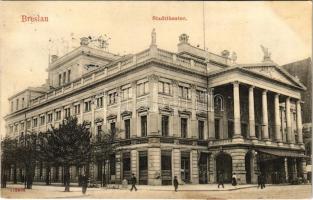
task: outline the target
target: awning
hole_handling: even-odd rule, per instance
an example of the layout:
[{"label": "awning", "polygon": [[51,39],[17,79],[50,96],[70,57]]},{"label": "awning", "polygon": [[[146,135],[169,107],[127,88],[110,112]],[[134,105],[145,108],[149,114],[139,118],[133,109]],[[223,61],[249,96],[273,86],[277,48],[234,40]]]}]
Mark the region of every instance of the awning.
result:
[{"label": "awning", "polygon": [[268,154],[281,157],[294,157],[303,158],[307,158],[310,157],[303,154],[296,152],[288,150],[276,149],[271,149],[259,148],[261,149],[257,149],[257,151],[267,154]]}]

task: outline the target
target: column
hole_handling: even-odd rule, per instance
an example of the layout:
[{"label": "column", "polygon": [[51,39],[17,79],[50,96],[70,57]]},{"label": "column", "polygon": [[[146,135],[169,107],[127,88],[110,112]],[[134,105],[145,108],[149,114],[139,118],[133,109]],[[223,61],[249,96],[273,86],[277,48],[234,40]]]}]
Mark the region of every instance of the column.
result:
[{"label": "column", "polygon": [[137,98],[136,94],[137,84],[135,80],[133,83],[132,81],[132,100],[133,98],[132,105],[132,117],[130,121],[131,121],[131,138],[136,137],[137,135],[137,108],[136,110],[137,106]]},{"label": "column", "polygon": [[215,127],[214,120],[215,122],[214,115],[214,88],[208,88],[208,106],[207,104],[208,109],[207,122],[208,132],[209,140],[214,140],[215,138]]},{"label": "column", "polygon": [[266,141],[271,140],[269,139],[268,126],[268,114],[267,97],[267,90],[264,90],[262,93],[262,120],[263,128],[262,135],[262,139]]},{"label": "column", "polygon": [[154,75],[149,76],[149,83],[150,101],[150,108],[148,118],[148,135],[157,135],[159,134],[158,125],[159,120],[158,117],[158,76]]},{"label": "column", "polygon": [[131,173],[136,174],[134,175],[138,178],[136,179],[139,179],[139,174],[137,174],[137,172],[139,168],[136,166],[140,163],[136,160],[138,160],[138,151],[133,149],[132,151],[131,149]]},{"label": "column", "polygon": [[233,138],[242,138],[241,131],[240,111],[240,104],[239,87],[239,81],[238,83],[237,81],[233,83],[233,95],[234,107],[233,105],[234,113],[234,134]]},{"label": "column", "polygon": [[255,120],[254,103],[254,86],[250,86],[249,89],[249,128],[250,138],[254,140],[257,139],[255,135]]},{"label": "column", "polygon": [[288,160],[286,156],[284,159],[285,174],[285,179],[287,183],[289,178],[288,169]]},{"label": "column", "polygon": [[96,101],[94,97],[92,97],[91,102],[91,125],[90,129],[92,134],[92,138],[94,136],[96,132],[95,129],[95,113]]},{"label": "column", "polygon": [[301,165],[300,163],[301,170],[301,174],[303,177],[303,178],[307,180],[307,173],[306,166],[306,162],[305,158],[301,158]]},{"label": "column", "polygon": [[172,102],[174,110],[173,115],[173,129],[172,129],[173,131],[172,136],[177,137],[180,135],[179,130],[179,125],[180,121],[178,111],[178,82],[174,80],[172,81],[173,87],[173,100]]},{"label": "column", "polygon": [[191,137],[194,138],[198,138],[198,129],[197,125],[196,110],[197,107],[196,106],[197,102],[196,97],[196,86],[194,85],[192,85],[191,90],[192,109],[191,118],[191,135],[192,133]]},{"label": "column", "polygon": [[191,170],[191,180],[192,184],[199,184],[199,177],[198,160],[198,154],[197,150],[192,150],[190,153]]},{"label": "column", "polygon": [[177,176],[177,179],[180,183],[181,181],[181,154],[180,149],[176,148],[174,148],[172,152],[172,169],[173,175],[171,176]]},{"label": "column", "polygon": [[295,178],[298,177],[297,163],[297,159],[295,158],[293,159],[294,169],[294,176]]},{"label": "column", "polygon": [[303,140],[302,125],[302,120],[301,107],[300,100],[297,100],[296,104],[297,116],[297,126],[298,138],[298,142],[299,144],[303,144]]},{"label": "column", "polygon": [[103,130],[107,130],[107,100],[108,102],[107,97],[107,92],[104,91],[103,102],[103,109],[104,107],[103,112]]},{"label": "column", "polygon": [[116,131],[117,137],[118,139],[122,138],[121,135],[121,130],[125,128],[122,127],[121,116],[121,100],[122,100],[121,96],[122,98],[121,90],[120,86],[118,89],[117,87],[118,100],[117,104],[118,104],[117,112],[116,123]]},{"label": "column", "polygon": [[285,111],[286,115],[287,131],[287,143],[292,143],[291,126],[291,121],[290,106],[290,97],[287,97],[286,100],[286,113]]},{"label": "column", "polygon": [[115,163],[116,161],[115,166],[116,173],[115,176],[116,174],[115,181],[117,183],[121,183],[121,152],[116,152],[115,157]]},{"label": "column", "polygon": [[282,143],[282,139],[281,126],[280,111],[279,100],[279,94],[275,94],[274,100],[274,104],[275,126],[275,138],[278,143]]},{"label": "column", "polygon": [[245,160],[246,150],[242,149],[235,149],[231,151],[232,163],[232,172],[235,173],[236,173],[237,179],[239,184],[245,184],[246,182],[246,175],[245,164]]},{"label": "column", "polygon": [[156,147],[154,147],[148,149],[148,159],[149,157],[148,166],[148,184],[151,185],[161,185],[161,178],[157,178],[161,175],[161,149]]}]

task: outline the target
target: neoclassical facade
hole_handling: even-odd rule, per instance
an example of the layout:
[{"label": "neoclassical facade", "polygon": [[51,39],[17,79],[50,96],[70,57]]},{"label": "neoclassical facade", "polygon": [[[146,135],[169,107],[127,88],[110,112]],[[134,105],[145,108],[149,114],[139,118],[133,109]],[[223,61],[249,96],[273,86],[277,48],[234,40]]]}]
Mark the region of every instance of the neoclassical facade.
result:
[{"label": "neoclassical facade", "polygon": [[[179,38],[178,49],[176,53],[157,48],[155,31],[153,31],[150,48],[136,54],[121,56],[90,47],[87,38],[82,38],[80,47],[61,57],[53,56],[48,68],[48,78],[46,84],[37,88],[29,88],[9,98],[11,111],[5,118],[8,134],[15,136],[32,132],[44,132],[52,126],[57,126],[66,117],[72,115],[77,117],[80,122],[87,121],[94,136],[105,130],[112,130],[117,136],[118,148],[105,170],[101,162],[91,164],[90,175],[93,181],[100,181],[104,170],[109,174],[109,182],[119,183],[124,179],[129,179],[133,172],[141,184],[158,185],[172,184],[173,177],[177,176],[180,182],[188,184],[216,183],[218,173],[224,173],[226,182],[230,181],[232,174],[236,173],[239,183],[255,183],[259,172],[265,173],[267,182],[285,182],[297,177],[306,175],[302,131],[301,106],[301,92],[306,89],[299,81],[271,61],[266,50],[263,62],[251,64],[237,64],[235,56],[229,57],[228,51],[223,51],[221,56],[200,49],[189,44],[187,34],[182,34]],[[51,169],[49,175],[52,182],[62,182],[62,166],[56,166]],[[35,181],[44,181],[47,173],[44,163],[38,163],[35,172]],[[11,169],[8,173],[11,180],[22,176],[23,169]],[[71,181],[77,181],[81,168],[71,167]]]}]

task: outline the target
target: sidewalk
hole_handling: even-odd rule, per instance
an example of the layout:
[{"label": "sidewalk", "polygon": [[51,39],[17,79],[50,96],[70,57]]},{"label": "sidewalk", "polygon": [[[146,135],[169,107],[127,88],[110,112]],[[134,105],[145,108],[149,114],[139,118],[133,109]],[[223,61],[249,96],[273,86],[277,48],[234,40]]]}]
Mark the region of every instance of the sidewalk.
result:
[{"label": "sidewalk", "polygon": [[[179,185],[178,190],[181,191],[230,191],[257,187],[257,185],[249,184],[233,186],[230,184],[224,184],[224,188],[220,187],[219,189],[216,184],[198,184],[194,185],[190,184],[185,184],[187,185]],[[141,185],[137,185],[138,190],[157,191],[173,191],[174,187],[171,185],[161,186]],[[60,191],[64,190],[64,186],[60,184],[48,185],[49,186],[42,184],[35,184],[34,183],[33,188],[39,189],[52,190],[60,190]],[[89,191],[108,190],[125,190],[127,189],[123,189],[121,185],[109,185],[109,187],[89,188],[88,189]],[[10,188],[24,188],[24,184],[8,184],[7,187]],[[72,191],[81,190],[81,187],[78,187],[77,184],[72,183],[74,184],[70,186]],[[130,185],[128,185],[128,189],[130,189]]]}]

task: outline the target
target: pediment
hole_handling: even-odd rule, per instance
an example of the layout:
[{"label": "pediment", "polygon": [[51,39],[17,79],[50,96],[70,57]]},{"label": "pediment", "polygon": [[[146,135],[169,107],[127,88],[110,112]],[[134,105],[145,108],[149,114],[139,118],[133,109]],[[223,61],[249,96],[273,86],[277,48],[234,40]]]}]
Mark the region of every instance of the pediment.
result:
[{"label": "pediment", "polygon": [[249,71],[251,71],[264,76],[271,79],[293,86],[298,87],[304,87],[297,78],[294,77],[284,70],[276,66],[253,66],[249,67],[242,67],[245,69]]}]

